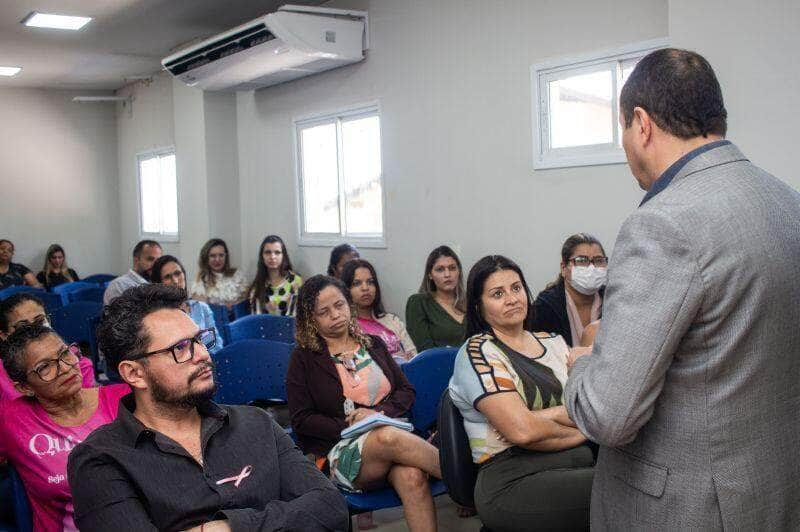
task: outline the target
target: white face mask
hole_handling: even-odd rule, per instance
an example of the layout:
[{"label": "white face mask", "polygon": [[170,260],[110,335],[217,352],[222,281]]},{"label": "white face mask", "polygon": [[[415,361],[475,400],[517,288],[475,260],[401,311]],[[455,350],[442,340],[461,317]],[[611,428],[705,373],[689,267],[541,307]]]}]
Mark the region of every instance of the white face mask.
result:
[{"label": "white face mask", "polygon": [[572,266],[570,283],[573,288],[580,293],[586,295],[594,295],[602,286],[606,284],[607,274],[607,267],[597,268],[592,264],[588,266],[578,267]]}]

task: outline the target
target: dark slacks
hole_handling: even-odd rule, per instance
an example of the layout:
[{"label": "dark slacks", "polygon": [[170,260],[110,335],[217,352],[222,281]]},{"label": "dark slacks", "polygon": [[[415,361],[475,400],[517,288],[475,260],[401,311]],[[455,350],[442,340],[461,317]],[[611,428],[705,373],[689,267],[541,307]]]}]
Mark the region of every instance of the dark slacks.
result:
[{"label": "dark slacks", "polygon": [[572,449],[552,453],[536,452],[513,448],[493,458],[480,468],[474,493],[477,512],[482,522],[491,532],[522,531],[568,531],[589,529],[589,507],[593,474],[594,459],[590,449],[585,445]]}]

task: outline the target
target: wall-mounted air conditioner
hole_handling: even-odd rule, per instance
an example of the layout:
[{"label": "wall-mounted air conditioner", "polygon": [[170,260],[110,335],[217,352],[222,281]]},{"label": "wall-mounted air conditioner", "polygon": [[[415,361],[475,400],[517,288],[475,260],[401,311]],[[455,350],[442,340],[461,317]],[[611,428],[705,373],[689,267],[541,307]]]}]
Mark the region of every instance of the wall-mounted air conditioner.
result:
[{"label": "wall-mounted air conditioner", "polygon": [[360,61],[364,59],[364,52],[368,47],[368,12],[304,6],[286,5],[279,10],[188,47],[161,60],[163,67],[187,85],[211,91],[226,90],[233,91],[250,90],[277,84]]}]

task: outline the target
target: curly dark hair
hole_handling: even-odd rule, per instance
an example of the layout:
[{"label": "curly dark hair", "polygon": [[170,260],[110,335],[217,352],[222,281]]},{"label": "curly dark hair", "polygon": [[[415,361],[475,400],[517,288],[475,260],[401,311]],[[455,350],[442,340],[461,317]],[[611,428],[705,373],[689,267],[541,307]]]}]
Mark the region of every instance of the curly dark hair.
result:
[{"label": "curly dark hair", "polygon": [[376,270],[371,263],[363,259],[353,259],[344,265],[341,276],[341,281],[349,291],[353,284],[356,270],[360,268],[366,268],[371,273],[374,283],[376,292],[371,310],[376,318],[380,318],[386,315],[386,312],[382,302],[380,285],[378,281]]},{"label": "curly dark hair", "polygon": [[493,273],[510,269],[518,274],[528,299],[528,307],[524,325],[525,330],[531,330],[534,312],[532,307],[533,299],[530,290],[520,267],[513,261],[501,255],[484,256],[470,270],[467,281],[467,307],[465,321],[467,338],[480,333],[486,333],[493,334],[493,330],[484,317],[481,305],[481,296],[487,279]]},{"label": "curly dark hair", "polygon": [[350,306],[351,318],[349,325],[349,334],[363,346],[371,347],[371,340],[361,329],[356,320],[356,312],[349,291],[342,282],[334,277],[318,274],[308,279],[301,287],[298,296],[299,302],[296,315],[296,341],[300,347],[323,353],[325,344],[324,339],[319,335],[314,316],[314,310],[319,293],[328,286],[334,286],[341,292]]},{"label": "curly dark hair", "polygon": [[27,373],[24,362],[25,353],[28,346],[32,343],[40,340],[44,337],[51,334],[61,338],[56,331],[49,327],[37,324],[32,324],[14,331],[7,339],[4,345],[5,352],[4,357],[4,366],[10,379],[15,382],[27,382]]},{"label": "curly dark hair", "polygon": [[672,48],[653,51],[639,61],[620,92],[620,108],[626,128],[631,127],[634,107],[640,107],[647,112],[659,128],[674,136],[683,139],[712,135],[725,136],[727,129],[727,115],[719,83],[711,66],[705,58],[695,52]]},{"label": "curly dark hair", "polygon": [[150,341],[149,336],[143,325],[143,318],[161,309],[180,309],[187,298],[185,290],[162,284],[147,284],[130,288],[104,308],[97,330],[98,347],[104,354],[110,367],[117,369],[120,362],[133,359],[142,353]]}]

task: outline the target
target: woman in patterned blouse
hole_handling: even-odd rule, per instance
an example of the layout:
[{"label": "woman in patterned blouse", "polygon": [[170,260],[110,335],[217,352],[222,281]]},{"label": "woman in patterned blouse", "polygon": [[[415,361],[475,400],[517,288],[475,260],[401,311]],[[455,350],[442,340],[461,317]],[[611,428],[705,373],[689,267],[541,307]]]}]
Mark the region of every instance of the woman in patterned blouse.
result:
[{"label": "woman in patterned blouse", "polygon": [[295,316],[297,295],[302,284],[302,278],[293,271],[291,262],[282,239],[275,235],[269,235],[262,242],[259,250],[257,274],[250,290],[250,303],[254,314],[267,314],[289,316]]},{"label": "woman in patterned blouse", "polygon": [[521,270],[513,261],[501,256],[486,256],[474,265],[468,276],[466,321],[468,340],[459,350],[450,384],[450,395],[462,414],[474,462],[480,465],[474,492],[476,508],[482,521],[490,530],[528,530],[533,527],[550,530],[588,530],[588,512],[594,461],[592,451],[585,445],[586,439],[570,419],[562,402],[563,388],[567,378],[567,359],[569,350],[563,338],[549,333],[531,333],[527,326],[531,321],[531,295]]},{"label": "woman in patterned blouse", "polygon": [[412,532],[436,530],[436,511],[428,484],[428,477],[441,478],[438,452],[434,446],[413,433],[391,426],[381,426],[343,439],[340,434],[347,427],[379,412],[391,418],[404,417],[413,404],[415,392],[379,337],[365,334],[358,325],[354,306],[349,293],[341,281],[329,276],[317,275],[309,279],[299,293],[296,335],[297,345],[292,354],[286,376],[287,400],[298,445],[338,485],[349,490],[370,490],[385,486],[387,482],[396,490],[403,504],[407,527]]}]

